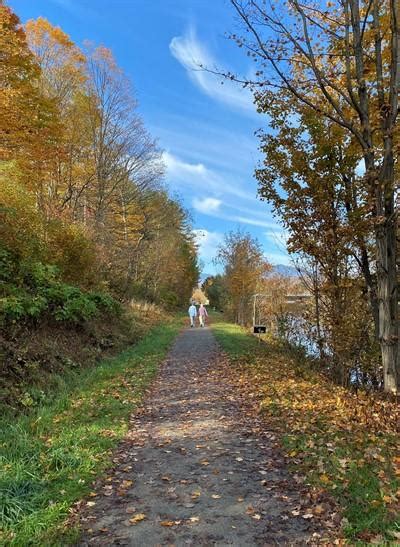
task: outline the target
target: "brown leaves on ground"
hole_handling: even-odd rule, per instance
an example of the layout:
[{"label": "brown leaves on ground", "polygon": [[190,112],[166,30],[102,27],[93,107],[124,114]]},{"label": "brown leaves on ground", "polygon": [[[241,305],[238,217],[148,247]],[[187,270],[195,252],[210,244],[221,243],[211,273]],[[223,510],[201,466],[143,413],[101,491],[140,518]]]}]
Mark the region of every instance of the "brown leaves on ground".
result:
[{"label": "brown leaves on ground", "polygon": [[[400,465],[399,450],[400,406],[392,399],[361,391],[355,392],[334,384],[321,374],[312,370],[309,363],[300,360],[288,350],[269,342],[256,348],[253,354],[236,359],[235,365],[230,369],[248,412],[259,415],[264,425],[254,425],[275,433],[288,461],[296,466],[295,471],[304,475],[323,491],[340,492],[339,499],[345,506],[350,503],[366,512],[379,508],[384,518],[391,522],[399,509],[400,493]],[[363,469],[360,475],[360,482],[378,477],[379,485],[364,498],[365,492],[354,494],[353,489],[359,469]],[[327,513],[326,500],[316,499],[303,518],[322,516]],[[377,535],[366,531],[372,539]],[[339,515],[337,525],[343,519]]]},{"label": "brown leaves on ground", "polygon": [[135,525],[140,522],[146,519],[146,515],[142,513],[137,513],[131,518],[129,520],[130,525]]}]

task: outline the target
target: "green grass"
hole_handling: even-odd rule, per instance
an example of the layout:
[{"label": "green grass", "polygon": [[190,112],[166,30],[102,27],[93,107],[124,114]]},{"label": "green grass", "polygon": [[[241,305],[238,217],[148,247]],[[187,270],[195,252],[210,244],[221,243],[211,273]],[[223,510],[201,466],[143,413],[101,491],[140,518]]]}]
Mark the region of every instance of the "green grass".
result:
[{"label": "green grass", "polygon": [[283,451],[294,471],[303,473],[311,485],[329,492],[341,508],[343,518],[343,533],[352,544],[365,544],[372,540],[383,545],[400,539],[400,467],[398,431],[399,410],[395,404],[363,393],[356,394],[333,384],[313,370],[311,364],[299,353],[270,340],[260,344],[257,339],[238,326],[223,322],[221,318],[215,317],[212,326],[217,340],[231,359],[233,378],[239,378],[243,388],[256,393],[260,402],[260,413],[264,415],[266,427],[275,431],[280,438]]},{"label": "green grass", "polygon": [[93,368],[66,378],[51,402],[33,410],[27,415],[16,418],[9,415],[0,420],[0,517],[0,544],[14,546],[43,545],[71,545],[77,537],[77,529],[66,530],[63,524],[68,516],[72,504],[90,492],[92,480],[109,466],[112,451],[128,430],[128,417],[140,402],[145,390],[154,376],[159,365],[182,326],[180,318],[155,328],[135,346]]},{"label": "green grass", "polygon": [[222,315],[215,312],[211,314],[212,320],[211,326],[217,340],[226,353],[228,353],[231,358],[237,358],[245,356],[250,356],[258,345],[258,340],[250,336],[245,330],[234,324],[224,322],[222,319]]}]

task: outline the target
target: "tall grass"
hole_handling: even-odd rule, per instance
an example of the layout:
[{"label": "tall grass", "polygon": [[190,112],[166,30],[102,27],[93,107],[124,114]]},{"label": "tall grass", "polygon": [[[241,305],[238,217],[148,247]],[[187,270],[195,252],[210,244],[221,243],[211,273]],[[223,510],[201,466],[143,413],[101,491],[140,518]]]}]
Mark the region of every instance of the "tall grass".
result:
[{"label": "tall grass", "polygon": [[182,319],[176,319],[166,324],[157,326],[135,346],[93,368],[69,375],[59,382],[57,391],[49,402],[44,401],[40,407],[23,416],[16,418],[7,414],[0,421],[0,544],[17,546],[34,545],[65,545],[73,542],[75,531],[65,531],[63,525],[72,504],[90,491],[91,481],[109,465],[111,452],[127,431],[129,416],[141,400],[144,392],[182,325]]}]

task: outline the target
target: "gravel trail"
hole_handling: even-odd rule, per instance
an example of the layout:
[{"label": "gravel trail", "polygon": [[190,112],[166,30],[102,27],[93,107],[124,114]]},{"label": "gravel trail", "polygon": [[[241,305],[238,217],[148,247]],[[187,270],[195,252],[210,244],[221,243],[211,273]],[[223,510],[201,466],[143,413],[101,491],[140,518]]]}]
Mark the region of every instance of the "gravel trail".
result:
[{"label": "gravel trail", "polygon": [[273,435],[255,433],[250,419],[239,405],[237,394],[226,380],[226,364],[219,358],[217,345],[210,328],[184,329],[178,337],[140,411],[132,416],[130,431],[114,456],[114,466],[95,487],[97,495],[86,500],[80,517],[83,533],[80,545],[182,546],[186,545],[205,546],[319,545],[319,523],[307,519],[297,511],[301,504],[298,486],[286,470],[273,447]]}]

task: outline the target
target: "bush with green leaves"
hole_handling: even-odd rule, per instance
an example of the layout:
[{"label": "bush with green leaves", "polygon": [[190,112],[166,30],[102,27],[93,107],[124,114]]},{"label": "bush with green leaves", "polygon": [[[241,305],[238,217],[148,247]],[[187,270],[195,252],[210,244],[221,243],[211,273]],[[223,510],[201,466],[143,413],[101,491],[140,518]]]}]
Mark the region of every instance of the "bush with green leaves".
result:
[{"label": "bush with green leaves", "polygon": [[84,291],[78,287],[67,284],[58,279],[59,275],[57,267],[39,262],[31,262],[23,260],[5,248],[0,248],[0,323],[5,323],[21,321],[34,321],[47,316],[61,322],[67,322],[73,324],[81,324],[105,313],[117,316],[121,310],[120,304],[108,294],[97,291],[93,292]]}]

